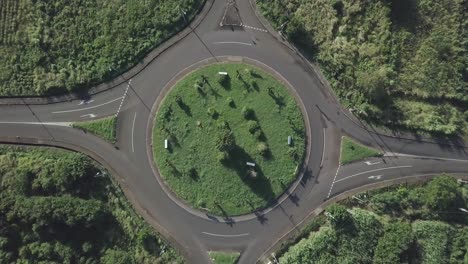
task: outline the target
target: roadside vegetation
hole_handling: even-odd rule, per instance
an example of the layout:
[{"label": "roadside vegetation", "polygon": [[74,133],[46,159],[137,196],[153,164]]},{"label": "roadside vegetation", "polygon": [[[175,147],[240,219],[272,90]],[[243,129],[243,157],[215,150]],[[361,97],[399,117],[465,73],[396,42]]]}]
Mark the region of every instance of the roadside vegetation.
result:
[{"label": "roadside vegetation", "polygon": [[466,11],[466,3],[458,0],[392,0],[388,1],[342,0],[259,0],[257,2],[264,15],[291,40],[313,61],[318,63],[342,103],[347,107],[354,109],[360,117],[377,125],[384,125],[392,129],[401,128],[438,135],[468,134],[468,55],[466,43],[468,38]]},{"label": "roadside vegetation", "polygon": [[293,244],[285,245],[277,254],[280,264],[294,263],[413,263],[448,263],[459,264],[466,263],[468,259],[468,214],[463,212],[459,208],[466,208],[468,200],[468,186],[458,184],[456,180],[446,175],[441,175],[426,184],[409,186],[403,185],[363,193],[356,195],[356,199],[349,198],[326,209],[326,213],[314,219],[304,232],[293,240]]},{"label": "roadside vegetation", "polygon": [[238,257],[239,259],[240,253],[238,252],[216,252],[212,251],[208,253],[213,263],[214,264],[233,264],[237,263]]},{"label": "roadside vegetation", "polygon": [[185,10],[187,20],[194,16],[202,4],[204,0],[137,0],[131,1],[115,0],[103,1],[85,0],[79,1],[5,0],[0,2],[0,12],[3,16],[0,20],[0,96],[27,96],[48,95],[81,91],[93,84],[107,80],[136,64],[151,50],[185,26],[186,22],[182,14]]},{"label": "roadside vegetation", "polygon": [[[247,213],[266,205],[283,192],[296,177],[296,169],[301,164],[305,148],[305,132],[302,114],[295,101],[284,86],[270,75],[260,69],[244,64],[215,64],[200,69],[190,74],[178,83],[166,96],[157,114],[153,135],[154,158],[163,178],[173,192],[196,208],[205,209],[212,213],[226,216]],[[288,145],[288,136],[292,137],[291,146]],[[165,139],[168,139],[168,149],[165,149]],[[255,163],[255,167],[249,166],[247,162]],[[228,75],[222,75],[218,73],[227,71]]]},{"label": "roadside vegetation", "polygon": [[382,153],[358,143],[348,137],[344,136],[342,139],[341,145],[340,164],[343,165],[350,163],[354,161],[362,160],[367,158],[374,157],[382,156]]},{"label": "roadside vegetation", "polygon": [[135,213],[118,186],[104,169],[82,154],[49,148],[0,146],[0,263],[85,263],[89,264],[100,263],[106,264],[149,263],[179,263],[184,262],[179,255],[162,240],[144,220]]},{"label": "roadside vegetation", "polygon": [[116,117],[113,116],[90,121],[77,122],[72,125],[74,128],[78,128],[83,130],[94,134],[112,143],[116,143],[116,128],[117,122]]}]

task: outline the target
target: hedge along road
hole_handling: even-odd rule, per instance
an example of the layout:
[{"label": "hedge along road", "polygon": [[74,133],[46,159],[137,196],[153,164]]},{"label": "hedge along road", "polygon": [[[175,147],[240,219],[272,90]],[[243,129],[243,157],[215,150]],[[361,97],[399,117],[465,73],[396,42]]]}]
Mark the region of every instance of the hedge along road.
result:
[{"label": "hedge along road", "polygon": [[[363,143],[373,146],[386,153],[400,153],[467,160],[466,147],[455,146],[454,142],[444,141],[437,144],[412,139],[401,139],[391,136],[380,135],[365,129],[337,104],[327,87],[321,83],[319,76],[292,50],[278,41],[275,36],[258,29],[264,29],[247,0],[237,1],[240,16],[245,27],[229,28],[220,28],[219,24],[224,12],[225,1],[215,1],[212,6],[207,5],[209,12],[193,32],[163,53],[130,81],[108,91],[93,96],[92,101],[80,105],[79,101],[39,106],[26,105],[0,106],[0,136],[3,142],[35,143],[62,146],[85,152],[109,168],[121,183],[127,195],[140,213],[154,226],[173,241],[186,256],[190,263],[208,263],[209,259],[206,250],[216,250],[227,249],[241,251],[240,263],[253,263],[279,238],[292,229],[313,210],[319,206],[327,196],[337,174],[340,138],[343,132]],[[163,89],[177,74],[195,63],[208,59],[216,61],[221,56],[236,56],[253,59],[267,65],[287,79],[301,98],[308,116],[306,120],[312,128],[310,142],[312,153],[306,163],[304,178],[294,190],[288,190],[277,205],[247,217],[225,219],[201,214],[192,214],[169,198],[159,184],[151,168],[152,161],[147,154],[148,123],[155,117],[151,114],[151,108]],[[117,149],[96,137],[68,127],[55,125],[70,121],[87,120],[93,113],[97,118],[115,113],[122,103],[122,108],[118,118],[118,136]],[[427,166],[417,163],[409,171],[388,170],[388,177],[402,177],[425,171]],[[333,185],[333,193],[353,188],[356,176]],[[434,165],[438,162],[462,167],[463,162],[450,160],[427,160],[425,164]],[[362,171],[370,170],[366,164],[362,163]],[[437,166],[432,166],[432,172],[437,173]],[[394,163],[406,158],[400,156]],[[347,169],[341,167],[340,174]]]}]

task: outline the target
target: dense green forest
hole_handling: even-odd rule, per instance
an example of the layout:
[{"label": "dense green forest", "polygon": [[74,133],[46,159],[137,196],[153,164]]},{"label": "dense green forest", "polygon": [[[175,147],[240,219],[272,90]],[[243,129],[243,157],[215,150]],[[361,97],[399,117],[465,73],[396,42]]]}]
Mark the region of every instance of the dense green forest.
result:
[{"label": "dense green forest", "polygon": [[81,263],[85,264],[104,263],[110,264],[149,263],[178,263],[182,261],[175,251],[157,236],[149,225],[133,211],[122,192],[103,169],[88,158],[78,153],[42,148],[22,148],[1,146],[0,151],[0,263]]},{"label": "dense green forest", "polygon": [[0,96],[17,95],[41,95],[63,93],[69,91],[76,91],[94,83],[107,79],[137,63],[145,54],[184,26],[185,20],[182,14],[186,12],[186,19],[192,18],[204,0],[187,0],[183,1],[171,0],[109,0],[105,1],[87,0],[68,1],[64,0],[1,0],[0,5]]},{"label": "dense green forest", "polygon": [[393,128],[403,127],[408,129],[440,134],[455,134],[468,133],[468,11],[468,2],[463,0],[259,0],[257,2],[264,15],[305,53],[311,59],[319,64],[334,90],[345,106],[356,109],[356,113],[368,121]]},{"label": "dense green forest", "polygon": [[326,209],[326,213],[315,219],[307,228],[312,231],[296,244],[286,249],[280,258],[281,264],[296,263],[384,263],[393,264],[398,263],[459,264],[468,263],[468,213],[463,212],[458,208],[466,208],[468,200],[468,185],[461,186],[455,179],[448,176],[439,176],[428,183],[420,186],[400,186],[363,193],[344,201],[340,204],[335,204]]}]

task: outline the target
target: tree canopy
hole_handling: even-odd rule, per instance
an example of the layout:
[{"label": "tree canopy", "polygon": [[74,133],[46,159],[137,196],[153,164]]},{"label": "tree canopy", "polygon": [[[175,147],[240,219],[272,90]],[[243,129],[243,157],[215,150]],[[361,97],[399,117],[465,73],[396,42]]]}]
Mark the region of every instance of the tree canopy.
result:
[{"label": "tree canopy", "polygon": [[378,0],[374,1],[356,0],[257,0],[264,15],[269,18],[273,25],[280,29],[312,60],[318,63],[343,104],[357,110],[357,114],[369,121],[393,127],[404,127],[408,129],[440,134],[459,134],[467,131],[468,123],[468,55],[466,42],[468,38],[466,11],[466,3],[461,0]]}]

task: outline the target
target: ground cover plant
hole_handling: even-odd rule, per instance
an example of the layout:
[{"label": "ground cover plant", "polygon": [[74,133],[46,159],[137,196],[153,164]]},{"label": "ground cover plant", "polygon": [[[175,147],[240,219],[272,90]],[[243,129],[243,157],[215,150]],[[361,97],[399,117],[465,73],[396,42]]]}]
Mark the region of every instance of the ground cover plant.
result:
[{"label": "ground cover plant", "polygon": [[344,165],[350,163],[354,161],[361,160],[371,157],[375,157],[383,155],[382,153],[358,143],[347,137],[343,137],[342,140],[341,145],[340,164]]},{"label": "ground cover plant", "polygon": [[83,130],[94,134],[112,143],[116,143],[116,119],[113,115],[112,117],[108,117],[100,119],[89,121],[77,122],[72,125],[74,128],[78,128]]},{"label": "ground cover plant", "polygon": [[305,53],[312,60],[318,63],[342,103],[346,106],[355,110],[360,117],[377,125],[385,125],[391,128],[401,128],[438,135],[468,134],[468,55],[466,43],[468,37],[466,13],[466,2],[457,0],[381,0],[373,1],[357,0],[259,0],[257,2],[264,15]]},{"label": "ground cover plant", "polygon": [[[295,178],[298,165],[302,162],[305,146],[305,139],[304,123],[301,112],[295,101],[284,86],[270,75],[259,69],[245,64],[215,64],[200,69],[190,74],[178,83],[166,96],[157,114],[153,135],[154,156],[161,175],[173,192],[196,208],[206,209],[215,214],[230,215],[246,213],[266,205],[285,190]],[[255,168],[246,165],[247,161],[255,163]],[[292,137],[292,144],[288,146],[288,136]],[[165,149],[165,139],[168,139],[168,149]],[[222,75],[218,73],[227,71],[228,75]]]},{"label": "ground cover plant", "polygon": [[208,253],[213,262],[213,264],[233,264],[237,263],[238,257],[239,259],[240,253],[238,252],[216,252],[212,251]]},{"label": "ground cover plant", "polygon": [[323,221],[299,241],[286,247],[278,254],[280,263],[423,263],[465,263],[468,259],[468,215],[458,209],[467,207],[468,197],[468,186],[458,184],[456,180],[446,175],[441,175],[424,185],[399,186],[358,194],[356,199],[351,198],[340,203],[330,206],[322,217]]},{"label": "ground cover plant", "polygon": [[[109,79],[136,64],[147,53],[184,26],[187,20],[193,17],[202,4],[203,0],[138,0],[128,1],[120,0],[98,1],[91,0],[73,1],[55,0],[51,1],[39,0],[1,0],[0,5],[0,83],[0,96],[48,95],[73,91],[80,91],[92,84]],[[184,19],[183,11],[187,12]]]},{"label": "ground cover plant", "polygon": [[182,263],[181,257],[161,239],[143,219],[135,213],[118,186],[103,168],[83,155],[72,152],[47,148],[31,147],[27,148],[0,146],[0,263],[85,263],[89,264],[100,263],[108,264],[129,263]]}]

